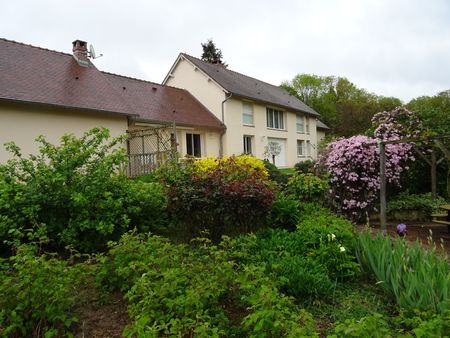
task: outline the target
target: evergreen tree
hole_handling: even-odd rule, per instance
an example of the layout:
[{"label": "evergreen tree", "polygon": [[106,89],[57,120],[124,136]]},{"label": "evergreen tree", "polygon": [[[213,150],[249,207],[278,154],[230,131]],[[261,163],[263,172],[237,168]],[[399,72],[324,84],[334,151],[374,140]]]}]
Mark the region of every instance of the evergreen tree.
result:
[{"label": "evergreen tree", "polygon": [[212,39],[208,39],[209,40],[205,43],[200,44],[202,45],[203,51],[201,58],[204,62],[205,61],[212,63],[217,63],[222,65],[227,68],[227,64],[222,61],[223,55],[222,56],[222,51],[216,47]]}]

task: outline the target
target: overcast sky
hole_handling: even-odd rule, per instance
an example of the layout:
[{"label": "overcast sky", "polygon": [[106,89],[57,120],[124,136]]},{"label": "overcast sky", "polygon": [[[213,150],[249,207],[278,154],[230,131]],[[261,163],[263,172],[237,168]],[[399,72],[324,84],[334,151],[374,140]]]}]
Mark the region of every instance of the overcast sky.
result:
[{"label": "overcast sky", "polygon": [[417,96],[432,95],[450,88],[450,0],[313,0],[285,1],[281,0],[235,1],[181,1],[161,0],[157,1],[35,0],[0,0],[0,37],[46,48],[71,53],[71,42],[78,38],[94,45],[97,53],[105,55],[93,62],[101,70],[161,83],[179,53],[184,52],[200,58],[202,49],[200,44],[211,37],[223,53],[224,59],[231,69],[276,85],[301,73],[346,77],[358,86],[380,95],[397,97],[406,102]]}]

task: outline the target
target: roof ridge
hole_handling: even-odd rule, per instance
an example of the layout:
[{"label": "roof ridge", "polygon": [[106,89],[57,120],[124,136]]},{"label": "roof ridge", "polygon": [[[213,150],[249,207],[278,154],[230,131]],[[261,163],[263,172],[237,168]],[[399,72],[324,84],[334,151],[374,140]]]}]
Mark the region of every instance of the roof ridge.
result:
[{"label": "roof ridge", "polygon": [[12,43],[23,46],[28,47],[29,47],[45,51],[47,51],[51,52],[68,56],[72,56],[72,54],[54,50],[33,45],[20,42],[14,40],[10,40],[5,38],[0,37],[0,40],[2,40],[6,42]]},{"label": "roof ridge", "polygon": [[171,88],[179,90],[183,90],[183,89],[175,87],[157,83],[152,81],[142,79],[128,76],[123,75],[105,71],[100,71],[101,73],[118,77],[131,80],[142,82],[163,87]]},{"label": "roof ridge", "polygon": [[[294,96],[282,88],[273,84],[267,82],[247,75],[227,68],[221,66],[224,70],[229,71],[238,75],[246,77],[250,79],[255,80],[279,89],[286,92],[289,96],[294,97],[296,96]],[[201,62],[207,63],[207,61],[202,60],[189,54],[185,53],[180,53],[182,54],[195,59]],[[213,64],[211,63],[211,65],[215,65]]]}]

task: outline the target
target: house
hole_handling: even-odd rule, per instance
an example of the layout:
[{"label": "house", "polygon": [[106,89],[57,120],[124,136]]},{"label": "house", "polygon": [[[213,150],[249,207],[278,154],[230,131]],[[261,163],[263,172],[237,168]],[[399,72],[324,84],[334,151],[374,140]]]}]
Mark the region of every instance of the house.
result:
[{"label": "house", "polygon": [[[2,147],[5,142],[14,141],[21,147],[24,155],[36,153],[38,149],[34,141],[39,135],[44,135],[48,141],[57,143],[63,134],[70,133],[80,136],[86,131],[94,127],[107,127],[113,136],[148,128],[157,125],[174,125],[173,133],[178,143],[178,150],[182,156],[189,154],[199,156],[218,156],[221,134],[226,130],[221,121],[193,96],[186,90],[103,72],[97,69],[90,60],[86,42],[77,40],[72,43],[72,54],[63,53],[0,38],[0,163],[10,159],[10,154]],[[145,144],[138,138],[127,143],[129,153],[144,153]]]},{"label": "house", "polygon": [[266,147],[270,142],[277,143],[282,150],[275,160],[276,165],[280,167],[291,167],[300,160],[316,159],[318,139],[316,122],[319,114],[299,100],[281,88],[230,70],[219,63],[209,63],[181,52],[177,58],[164,80],[162,84],[186,89],[213,113],[227,127],[220,141],[220,154],[226,155],[248,153],[264,159]]}]

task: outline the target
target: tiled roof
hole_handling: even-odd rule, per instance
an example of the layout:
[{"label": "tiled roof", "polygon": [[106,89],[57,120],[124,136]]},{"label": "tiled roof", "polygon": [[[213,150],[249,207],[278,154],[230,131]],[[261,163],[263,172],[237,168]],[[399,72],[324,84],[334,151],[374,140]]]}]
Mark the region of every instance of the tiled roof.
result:
[{"label": "tiled roof", "polygon": [[330,130],[331,128],[329,127],[321,121],[319,120],[317,120],[316,125],[318,129],[323,129]]},{"label": "tiled roof", "polygon": [[296,111],[304,112],[316,116],[320,115],[318,113],[298,99],[281,88],[265,82],[258,80],[228,69],[219,64],[215,64],[203,61],[187,54],[182,53],[181,55],[191,62],[209,76],[227,91],[237,96],[262,101],[266,103],[282,107]]},{"label": "tiled roof", "polygon": [[[101,72],[91,62],[89,67],[81,67],[72,55],[20,43],[0,38],[0,100],[5,100],[43,104],[81,109],[109,112],[135,116],[142,120],[169,122],[173,121],[174,117],[176,122],[197,126],[203,126],[221,128],[222,125],[218,119],[186,91]],[[186,102],[186,106],[182,107],[181,102]],[[153,87],[158,88],[154,93]]]},{"label": "tiled roof", "polygon": [[222,128],[221,121],[217,118],[195,98],[190,93],[185,90],[153,83],[109,73],[103,72],[103,74],[108,80],[111,86],[119,93],[121,98],[127,103],[138,116],[139,120],[155,122],[161,122],[174,121],[178,124],[190,126],[198,126]]},{"label": "tiled roof", "polygon": [[115,93],[103,75],[93,65],[89,67],[83,67],[79,65],[72,55],[31,46],[0,38],[0,98],[10,100],[54,105],[75,108],[89,109],[127,114],[134,114],[131,110]]}]

